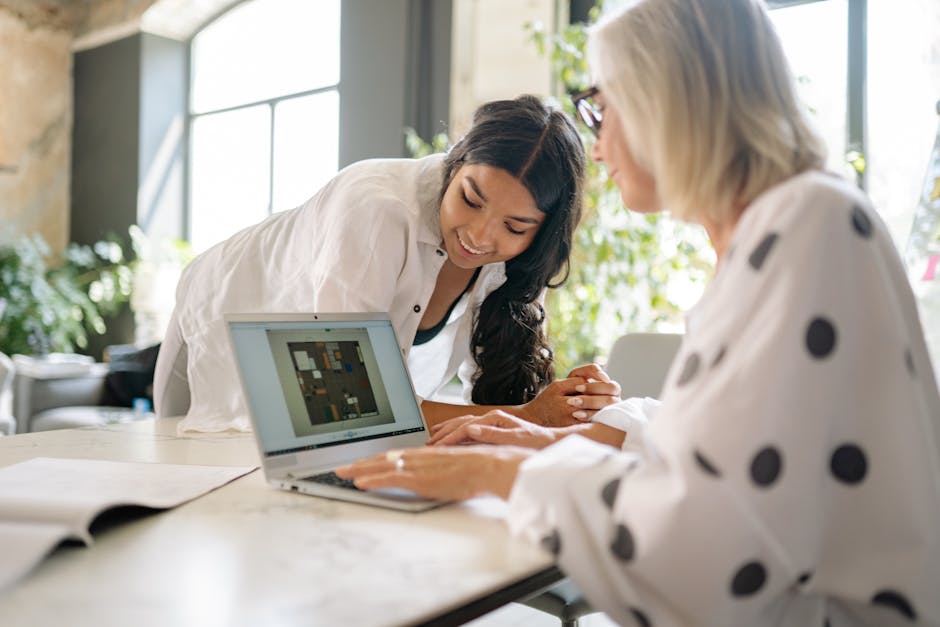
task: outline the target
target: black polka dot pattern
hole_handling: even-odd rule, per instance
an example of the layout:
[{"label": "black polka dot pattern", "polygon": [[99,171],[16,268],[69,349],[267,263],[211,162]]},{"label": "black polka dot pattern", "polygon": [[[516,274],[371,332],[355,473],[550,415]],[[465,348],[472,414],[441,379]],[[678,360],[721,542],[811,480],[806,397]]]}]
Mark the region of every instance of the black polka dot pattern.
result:
[{"label": "black polka dot pattern", "polygon": [[858,235],[866,239],[871,238],[873,231],[872,223],[866,212],[861,208],[857,206],[854,206],[851,211],[851,221],[853,228]]},{"label": "black polka dot pattern", "polygon": [[760,270],[767,258],[778,238],[778,233],[769,233],[752,252],[748,258],[748,262],[754,270]]},{"label": "black polka dot pattern", "polygon": [[639,626],[644,627],[652,627],[652,623],[646,614],[642,611],[632,606],[629,610],[634,619]]},{"label": "black polka dot pattern", "polygon": [[707,474],[716,477],[722,476],[720,472],[700,451],[696,450],[693,453],[694,458],[700,468]]},{"label": "black polka dot pattern", "polygon": [[677,382],[678,387],[686,384],[694,378],[698,371],[700,366],[700,356],[696,353],[692,353],[687,357],[685,364]]},{"label": "black polka dot pattern", "polygon": [[751,479],[760,487],[768,487],[778,480],[782,470],[783,462],[781,453],[775,447],[769,446],[760,450],[754,457],[751,464],[750,471]]},{"label": "black polka dot pattern", "polygon": [[601,491],[601,499],[609,509],[612,509],[613,507],[620,484],[620,479],[616,478],[605,484]]},{"label": "black polka dot pattern", "polygon": [[732,595],[736,597],[741,597],[750,596],[760,591],[766,581],[767,575],[765,567],[759,562],[755,561],[746,564],[739,568],[732,579],[731,586]]},{"label": "black polka dot pattern", "polygon": [[804,585],[811,579],[813,574],[810,570],[799,575],[797,582],[800,585]]},{"label": "black polka dot pattern", "polygon": [[712,362],[711,367],[713,368],[719,365],[723,360],[726,354],[727,350],[727,346],[722,346],[719,350]]},{"label": "black polka dot pattern", "polygon": [[557,529],[542,538],[540,543],[542,547],[556,557],[561,553],[561,538]]},{"label": "black polka dot pattern", "polygon": [[816,317],[808,324],[806,332],[806,346],[811,356],[817,359],[822,359],[828,357],[834,351],[837,341],[837,331],[833,324],[825,318],[821,317]]},{"label": "black polka dot pattern", "polygon": [[865,478],[867,471],[867,457],[861,448],[854,444],[848,443],[839,446],[831,455],[830,464],[830,471],[836,479],[847,484],[857,484]]},{"label": "black polka dot pattern", "polygon": [[912,377],[916,377],[916,371],[912,353],[909,349],[905,351],[905,364],[909,373]]},{"label": "black polka dot pattern", "polygon": [[898,592],[891,590],[884,590],[875,594],[871,600],[872,604],[884,606],[895,610],[903,615],[912,621],[916,620],[917,615],[910,601]]},{"label": "black polka dot pattern", "polygon": [[632,560],[634,556],[635,548],[633,536],[627,527],[622,524],[618,524],[616,528],[615,537],[611,544],[611,549],[615,557],[622,561],[627,562]]}]

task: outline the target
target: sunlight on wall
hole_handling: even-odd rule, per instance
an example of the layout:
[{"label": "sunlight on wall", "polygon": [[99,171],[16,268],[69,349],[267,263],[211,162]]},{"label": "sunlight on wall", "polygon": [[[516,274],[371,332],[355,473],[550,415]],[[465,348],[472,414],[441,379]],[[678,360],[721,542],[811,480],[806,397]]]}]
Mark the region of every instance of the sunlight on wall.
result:
[{"label": "sunlight on wall", "polygon": [[454,0],[453,11],[451,87],[451,136],[455,138],[467,130],[473,111],[480,105],[491,100],[516,97],[525,93],[544,97],[552,94],[552,78],[550,61],[545,57],[540,56],[525,29],[525,23],[539,20],[551,33],[556,20],[567,17],[556,14],[556,0]]}]

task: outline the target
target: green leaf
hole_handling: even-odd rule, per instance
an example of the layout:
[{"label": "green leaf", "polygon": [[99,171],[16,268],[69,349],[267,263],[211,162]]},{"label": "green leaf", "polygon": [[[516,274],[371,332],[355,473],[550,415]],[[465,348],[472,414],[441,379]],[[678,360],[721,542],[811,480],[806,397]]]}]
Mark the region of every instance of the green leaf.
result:
[{"label": "green leaf", "polygon": [[[21,353],[69,352],[87,346],[88,331],[100,334],[107,330],[102,313],[115,313],[129,301],[132,271],[125,255],[123,246],[115,236],[89,246],[70,244],[57,259],[51,257],[48,245],[38,234],[32,235],[0,238],[0,297],[7,301],[0,317],[0,351],[10,354]],[[51,268],[47,261],[54,262]]]}]

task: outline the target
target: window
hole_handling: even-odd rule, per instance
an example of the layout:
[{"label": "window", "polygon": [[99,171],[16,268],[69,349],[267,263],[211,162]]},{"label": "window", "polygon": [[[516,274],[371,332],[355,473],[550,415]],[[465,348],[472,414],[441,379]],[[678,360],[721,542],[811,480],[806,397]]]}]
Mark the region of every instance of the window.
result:
[{"label": "window", "polygon": [[[904,250],[922,186],[938,123],[935,107],[940,89],[940,43],[935,36],[940,17],[940,4],[933,0],[912,0],[902,3],[891,0],[777,0],[771,14],[792,68],[800,83],[801,97],[809,105],[829,147],[829,167],[844,174],[850,171],[845,158],[851,150],[863,150],[867,191],[887,224],[899,249]],[[848,58],[849,38],[854,37],[863,60]],[[849,83],[852,62],[858,67],[855,85]],[[853,114],[859,122],[850,130],[847,122]],[[862,18],[850,19],[851,11]]]},{"label": "window", "polygon": [[[845,172],[841,162],[849,148],[863,151],[866,190],[886,223],[897,247],[907,262],[929,348],[935,364],[940,363],[940,281],[935,270],[940,254],[940,238],[934,205],[917,207],[923,195],[936,203],[938,164],[930,164],[932,148],[940,136],[937,99],[940,92],[940,40],[935,36],[940,19],[940,3],[934,0],[776,0],[777,9],[771,13],[795,74],[801,79],[804,99],[814,111],[830,150],[829,167]],[[915,214],[922,223],[914,224]]]},{"label": "window", "polygon": [[869,192],[875,205],[886,219],[898,246],[903,252],[907,245],[914,213],[925,181],[931,150],[937,133],[938,119],[935,107],[940,96],[940,39],[937,34],[940,23],[940,4],[935,0],[910,0],[906,2],[887,0],[868,0],[868,71],[867,75]]},{"label": "window", "polygon": [[190,116],[189,239],[197,253],[276,212],[297,206],[307,199],[337,171],[339,146],[340,0],[251,0],[237,5],[200,31],[192,41]]},{"label": "window", "polygon": [[848,14],[847,0],[827,0],[776,9],[770,12],[792,71],[796,79],[801,98],[811,111],[818,130],[822,133],[829,151],[827,166],[835,171],[844,172],[846,163],[846,117]]}]

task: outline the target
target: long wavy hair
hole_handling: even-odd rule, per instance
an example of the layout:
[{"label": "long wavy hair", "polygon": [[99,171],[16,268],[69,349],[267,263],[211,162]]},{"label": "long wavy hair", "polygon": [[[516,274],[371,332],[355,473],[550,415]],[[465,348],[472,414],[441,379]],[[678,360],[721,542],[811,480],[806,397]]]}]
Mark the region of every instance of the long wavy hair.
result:
[{"label": "long wavy hair", "polygon": [[475,111],[470,129],[449,151],[445,159],[443,191],[447,188],[461,166],[478,164],[499,168],[509,173],[524,185],[546,217],[530,246],[521,254],[505,262],[507,281],[486,298],[475,315],[470,347],[479,370],[473,381],[472,400],[478,404],[519,404],[529,401],[554,378],[554,355],[544,332],[545,311],[538,299],[546,288],[559,286],[568,278],[573,232],[580,220],[585,161],[584,149],[572,121],[561,111],[547,106],[535,97],[526,95],[513,100],[494,101],[483,105]]}]

